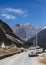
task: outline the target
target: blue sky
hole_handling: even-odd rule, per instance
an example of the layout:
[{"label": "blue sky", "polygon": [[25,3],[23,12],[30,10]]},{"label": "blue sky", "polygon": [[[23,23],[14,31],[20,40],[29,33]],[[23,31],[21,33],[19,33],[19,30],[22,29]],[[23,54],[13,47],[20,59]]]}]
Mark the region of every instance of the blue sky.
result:
[{"label": "blue sky", "polygon": [[46,0],[0,0],[0,19],[1,19],[12,27],[13,26],[16,24],[21,23],[19,24],[24,24],[29,23],[37,27],[41,27],[46,26]]}]

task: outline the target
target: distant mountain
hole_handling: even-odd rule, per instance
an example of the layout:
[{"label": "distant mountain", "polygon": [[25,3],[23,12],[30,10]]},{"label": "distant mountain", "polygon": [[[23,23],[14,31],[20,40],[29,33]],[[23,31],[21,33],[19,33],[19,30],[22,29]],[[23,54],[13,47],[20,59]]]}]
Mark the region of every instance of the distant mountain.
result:
[{"label": "distant mountain", "polygon": [[45,26],[41,29],[46,29],[46,26]]},{"label": "distant mountain", "polygon": [[42,47],[46,48],[46,28],[42,29],[38,34],[38,44]]},{"label": "distant mountain", "polygon": [[[37,43],[38,45],[44,48],[46,48],[46,28],[44,27],[37,35]],[[25,42],[26,46],[27,44],[32,45],[33,43],[33,41],[34,39],[36,43],[36,41],[36,36],[35,36],[31,38],[27,41]],[[35,46],[36,44],[35,42]]]},{"label": "distant mountain", "polygon": [[13,31],[15,34],[16,35],[21,39],[21,40],[26,41],[33,37],[34,35],[35,37],[35,34],[41,30],[42,29],[40,29],[36,27],[31,25],[31,24],[28,23],[24,25],[20,24],[16,24],[16,25],[12,27]]},{"label": "distant mountain", "polygon": [[36,43],[36,32],[37,34],[37,41],[38,45],[40,45],[42,47],[46,48],[46,27],[45,25],[42,29],[36,28],[38,27],[32,26],[32,25],[28,23],[28,24],[23,25],[19,24],[18,24],[14,26],[13,25],[13,29],[12,27],[14,33],[21,39],[25,41],[25,43],[31,45],[34,41],[32,40],[35,40]]}]

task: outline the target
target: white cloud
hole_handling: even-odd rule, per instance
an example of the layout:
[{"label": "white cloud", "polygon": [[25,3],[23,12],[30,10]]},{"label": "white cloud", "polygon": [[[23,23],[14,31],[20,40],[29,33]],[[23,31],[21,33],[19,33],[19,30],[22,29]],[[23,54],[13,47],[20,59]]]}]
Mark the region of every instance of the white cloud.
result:
[{"label": "white cloud", "polygon": [[5,8],[4,10],[6,11],[13,12],[17,14],[24,14],[26,12],[21,9],[19,9],[9,8]]},{"label": "white cloud", "polygon": [[[19,16],[17,15],[24,17],[28,16],[27,15],[27,11],[25,11],[19,8],[18,9],[14,8],[4,8],[3,10],[2,8],[0,14],[1,12],[1,16],[5,17],[7,19],[15,19],[16,17],[14,16]],[[6,14],[3,14],[4,13]]]},{"label": "white cloud", "polygon": [[1,14],[1,16],[5,17],[7,19],[15,19],[16,17],[12,15],[6,14]]},{"label": "white cloud", "polygon": [[27,17],[27,15],[22,16],[25,17]]},{"label": "white cloud", "polygon": [[15,15],[18,14],[24,17],[28,16],[27,15],[27,11],[23,10],[19,8],[18,9],[12,8],[6,8],[4,9],[3,10],[3,11],[11,13],[14,13]]}]

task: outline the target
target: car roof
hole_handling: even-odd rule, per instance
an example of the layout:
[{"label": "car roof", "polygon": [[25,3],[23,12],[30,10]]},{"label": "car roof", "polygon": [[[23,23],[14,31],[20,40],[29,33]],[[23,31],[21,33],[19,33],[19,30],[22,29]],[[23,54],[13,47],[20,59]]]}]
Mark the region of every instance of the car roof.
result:
[{"label": "car roof", "polygon": [[31,47],[28,49],[32,49],[41,48],[37,46],[35,47]]}]

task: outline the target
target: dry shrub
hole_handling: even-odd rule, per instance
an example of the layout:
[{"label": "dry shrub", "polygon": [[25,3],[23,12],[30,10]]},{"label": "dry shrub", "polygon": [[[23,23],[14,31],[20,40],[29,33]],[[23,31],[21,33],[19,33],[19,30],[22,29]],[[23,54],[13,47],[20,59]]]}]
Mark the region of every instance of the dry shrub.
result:
[{"label": "dry shrub", "polygon": [[39,62],[46,65],[46,59],[41,59]]},{"label": "dry shrub", "polygon": [[9,48],[0,48],[0,56],[11,54],[16,53],[20,51],[21,53],[21,49],[16,47],[11,47]]},{"label": "dry shrub", "polygon": [[41,63],[46,65],[46,53],[45,53],[41,55],[39,61]]}]

